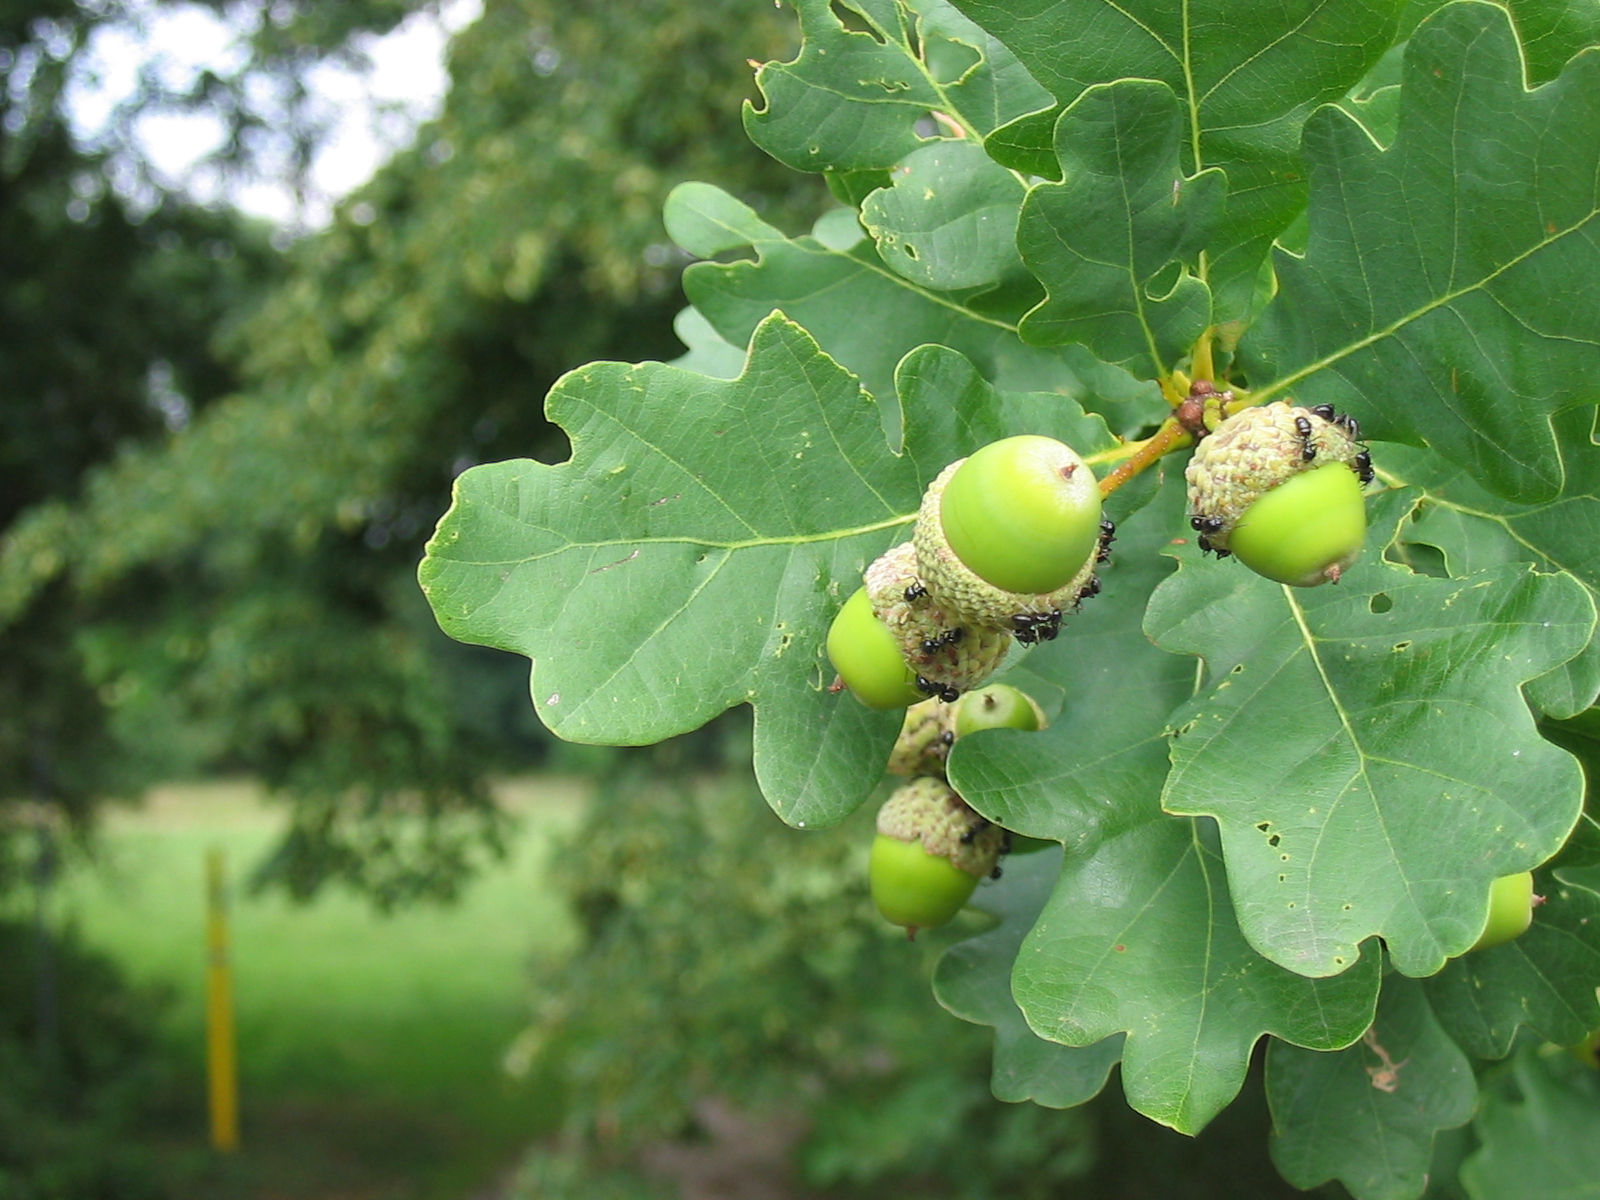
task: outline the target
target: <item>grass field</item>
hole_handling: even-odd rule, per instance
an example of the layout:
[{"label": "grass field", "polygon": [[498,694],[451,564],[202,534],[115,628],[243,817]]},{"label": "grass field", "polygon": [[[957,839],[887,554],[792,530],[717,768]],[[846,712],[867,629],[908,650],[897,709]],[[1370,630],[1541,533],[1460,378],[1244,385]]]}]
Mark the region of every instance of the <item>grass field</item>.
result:
[{"label": "grass field", "polygon": [[357,897],[332,893],[303,908],[277,897],[249,897],[234,887],[231,918],[240,1058],[243,1153],[222,1164],[205,1150],[199,1096],[203,1058],[204,856],[212,846],[225,851],[232,880],[239,881],[272,843],[282,817],[248,784],[195,785],[158,790],[140,810],[113,814],[103,837],[99,862],[73,871],[59,891],[60,916],[77,924],[87,942],[115,956],[135,980],[171,989],[166,1031],[179,1087],[194,1089],[194,1130],[180,1130],[163,1152],[177,1190],[206,1197],[339,1197],[343,1200],[441,1200],[478,1194],[558,1117],[560,1101],[541,1080],[513,1081],[499,1067],[505,1049],[525,1022],[528,971],[553,966],[573,935],[563,912],[540,878],[550,839],[576,821],[582,802],[581,786],[564,780],[507,785],[501,797],[523,824],[509,861],[478,878],[455,907],[415,908],[385,918]]}]

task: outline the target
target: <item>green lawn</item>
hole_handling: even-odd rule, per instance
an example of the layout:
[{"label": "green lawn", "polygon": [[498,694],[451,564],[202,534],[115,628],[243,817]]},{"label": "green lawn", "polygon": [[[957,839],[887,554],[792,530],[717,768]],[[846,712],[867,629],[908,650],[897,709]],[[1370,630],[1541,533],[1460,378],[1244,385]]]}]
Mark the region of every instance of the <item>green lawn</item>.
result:
[{"label": "green lawn", "polygon": [[[170,1146],[171,1172],[180,1190],[195,1195],[439,1198],[468,1195],[511,1162],[519,1146],[552,1125],[560,1102],[540,1080],[514,1081],[499,1067],[505,1050],[525,1022],[527,972],[555,964],[573,932],[540,877],[551,835],[572,826],[582,803],[581,788],[568,781],[508,785],[502,797],[523,822],[510,861],[477,879],[453,908],[414,908],[386,918],[349,894],[329,894],[308,907],[234,890],[232,921],[245,1152],[234,1163],[214,1164],[195,1131]],[[174,993],[166,1027],[179,1079],[199,1084],[203,1051],[204,857],[211,846],[226,852],[231,880],[239,881],[271,843],[281,818],[246,784],[162,788],[141,809],[112,816],[97,864],[73,871],[59,894],[61,916],[76,922],[89,943],[109,952],[139,981],[165,985]]]}]

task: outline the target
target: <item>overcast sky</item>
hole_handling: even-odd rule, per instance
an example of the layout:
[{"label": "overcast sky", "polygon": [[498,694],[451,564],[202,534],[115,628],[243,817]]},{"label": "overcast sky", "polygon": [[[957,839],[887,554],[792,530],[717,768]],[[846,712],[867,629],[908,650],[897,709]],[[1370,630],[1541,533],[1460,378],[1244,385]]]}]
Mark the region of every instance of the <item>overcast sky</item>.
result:
[{"label": "overcast sky", "polygon": [[[448,84],[442,56],[450,35],[479,17],[482,0],[443,0],[440,12],[417,12],[386,37],[360,39],[357,44],[371,62],[361,74],[333,65],[317,68],[308,83],[334,129],[311,169],[313,195],[298,213],[291,188],[271,181],[229,185],[192,169],[197,161],[222,143],[221,123],[201,115],[147,114],[135,132],[146,155],[169,184],[183,181],[196,198],[209,203],[225,199],[245,211],[298,231],[326,224],[336,201],[364,182],[397,149],[409,143],[419,125],[437,115]],[[100,28],[91,42],[68,92],[68,107],[79,136],[92,142],[116,104],[133,93],[140,63],[153,63],[165,84],[182,89],[207,67],[226,75],[236,70],[246,58],[241,29],[200,6],[182,5],[144,10],[134,23]],[[262,96],[259,103],[270,111],[271,97]]]}]

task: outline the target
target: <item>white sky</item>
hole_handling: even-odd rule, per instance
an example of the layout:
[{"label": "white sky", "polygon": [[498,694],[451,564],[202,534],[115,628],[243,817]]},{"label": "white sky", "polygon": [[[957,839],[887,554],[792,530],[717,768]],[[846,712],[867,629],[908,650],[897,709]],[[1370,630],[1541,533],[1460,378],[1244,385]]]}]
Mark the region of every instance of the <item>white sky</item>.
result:
[{"label": "white sky", "polygon": [[[227,184],[193,166],[222,142],[221,123],[200,115],[150,114],[141,119],[135,132],[145,154],[168,185],[182,184],[198,201],[227,203],[297,232],[327,224],[335,202],[366,181],[392,153],[410,142],[420,124],[438,115],[449,82],[442,59],[450,36],[479,17],[483,0],[441,0],[438,12],[417,12],[385,37],[361,37],[356,44],[370,62],[362,72],[324,65],[309,77],[317,113],[333,130],[311,168],[312,194],[299,212],[291,188],[271,180]],[[77,134],[93,142],[117,103],[133,94],[140,64],[151,64],[166,85],[185,88],[207,67],[226,75],[238,70],[246,58],[240,26],[194,4],[138,9],[132,23],[104,27],[95,34],[68,89],[67,104]],[[275,97],[264,93],[250,98],[260,112],[282,111]],[[268,145],[262,155],[270,165],[274,148]]]}]

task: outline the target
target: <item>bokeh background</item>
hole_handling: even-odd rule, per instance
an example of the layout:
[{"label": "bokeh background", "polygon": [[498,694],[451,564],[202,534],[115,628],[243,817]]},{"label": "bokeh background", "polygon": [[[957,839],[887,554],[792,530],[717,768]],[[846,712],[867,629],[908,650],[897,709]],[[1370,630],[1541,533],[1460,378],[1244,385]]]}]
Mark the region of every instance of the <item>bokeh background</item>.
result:
[{"label": "bokeh background", "polygon": [[[989,1033],[940,1011],[928,985],[941,946],[982,927],[978,914],[913,945],[872,915],[863,876],[871,813],[827,833],[797,834],[770,815],[751,782],[746,713],[660,747],[618,750],[554,744],[531,714],[524,660],[449,643],[416,590],[413,571],[457,473],[483,460],[567,455],[540,402],[560,373],[591,359],[677,359],[681,266],[658,215],[668,189],[687,178],[718,183],[788,230],[807,229],[834,201],[751,147],[739,128],[754,61],[793,56],[795,14],[763,0],[305,0],[0,0],[0,1200],[143,1200],[147,1197],[577,1200],[851,1197],[1268,1197],[1291,1194],[1269,1166],[1259,1081],[1199,1140],[1182,1139],[1128,1112],[1115,1088],[1079,1112],[998,1104],[988,1093]],[[203,860],[214,849],[228,861],[241,1066],[242,1148],[218,1155],[206,1141]]]}]

